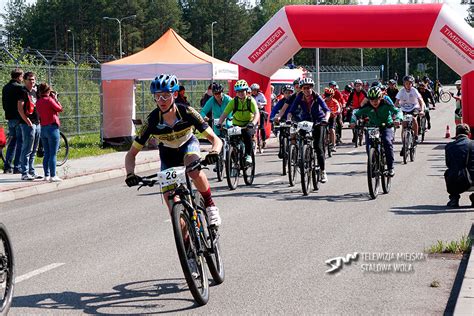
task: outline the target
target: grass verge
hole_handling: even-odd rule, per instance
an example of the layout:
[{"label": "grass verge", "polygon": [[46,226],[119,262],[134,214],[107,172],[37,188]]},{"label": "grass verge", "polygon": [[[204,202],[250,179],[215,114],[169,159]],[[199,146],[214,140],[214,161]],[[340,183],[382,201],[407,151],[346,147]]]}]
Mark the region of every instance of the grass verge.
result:
[{"label": "grass verge", "polygon": [[469,236],[463,235],[459,241],[444,242],[439,239],[436,244],[431,246],[427,251],[428,253],[432,254],[439,253],[437,254],[445,253],[462,254],[470,252],[472,244],[472,240]]}]

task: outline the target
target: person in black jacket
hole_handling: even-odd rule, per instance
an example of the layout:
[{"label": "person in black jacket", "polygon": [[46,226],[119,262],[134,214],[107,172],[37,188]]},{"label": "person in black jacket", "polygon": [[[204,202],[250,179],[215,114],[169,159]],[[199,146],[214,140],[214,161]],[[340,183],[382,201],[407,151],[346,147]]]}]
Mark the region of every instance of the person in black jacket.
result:
[{"label": "person in black jacket", "polygon": [[[466,124],[460,124],[456,126],[456,134],[455,141],[447,144],[445,148],[445,156],[446,164],[448,168],[445,173],[445,178],[447,190],[449,194],[449,201],[447,204],[448,207],[459,207],[460,194],[469,190],[469,187],[463,187],[462,182],[459,177],[460,173],[464,168],[468,168],[471,179],[474,179],[474,143],[469,139],[470,133],[470,127]],[[472,206],[474,206],[474,192],[469,196]]]},{"label": "person in black jacket", "polygon": [[5,117],[8,122],[8,134],[10,138],[5,157],[4,169],[4,173],[13,173],[17,174],[21,173],[20,166],[20,160],[22,144],[22,132],[20,125],[21,118],[18,112],[17,103],[23,96],[23,69],[17,68],[11,72],[11,80],[2,88],[2,102],[5,113]]}]

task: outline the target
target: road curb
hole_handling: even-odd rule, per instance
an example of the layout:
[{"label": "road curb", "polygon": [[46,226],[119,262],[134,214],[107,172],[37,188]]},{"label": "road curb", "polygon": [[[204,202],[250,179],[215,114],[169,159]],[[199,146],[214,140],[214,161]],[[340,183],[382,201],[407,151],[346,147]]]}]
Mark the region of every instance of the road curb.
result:
[{"label": "road curb", "polygon": [[469,258],[464,277],[462,282],[461,289],[458,296],[453,314],[455,316],[474,315],[474,261],[473,248],[471,245],[471,250]]},{"label": "road curb", "polygon": [[[40,184],[23,188],[20,188],[4,192],[0,192],[0,203],[2,203],[41,194],[64,190],[82,185],[103,181],[120,177],[125,177],[126,173],[125,168],[121,168],[85,175],[81,175],[68,179],[64,179],[62,182],[52,183],[47,182]],[[155,161],[136,165],[135,170],[138,173],[160,168],[160,161]]]}]

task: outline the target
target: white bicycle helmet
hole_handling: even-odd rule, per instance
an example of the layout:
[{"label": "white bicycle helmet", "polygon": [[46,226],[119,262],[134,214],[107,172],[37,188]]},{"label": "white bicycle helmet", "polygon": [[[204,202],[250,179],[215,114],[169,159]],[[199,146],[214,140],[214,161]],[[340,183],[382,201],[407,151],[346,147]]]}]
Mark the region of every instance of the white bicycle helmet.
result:
[{"label": "white bicycle helmet", "polygon": [[455,83],[455,85],[461,85],[461,80],[457,80]]},{"label": "white bicycle helmet", "polygon": [[253,83],[250,87],[251,90],[260,90],[260,86],[256,83]]},{"label": "white bicycle helmet", "polygon": [[302,87],[304,85],[309,85],[314,86],[314,82],[312,78],[305,78],[301,79],[299,83],[300,87]]}]

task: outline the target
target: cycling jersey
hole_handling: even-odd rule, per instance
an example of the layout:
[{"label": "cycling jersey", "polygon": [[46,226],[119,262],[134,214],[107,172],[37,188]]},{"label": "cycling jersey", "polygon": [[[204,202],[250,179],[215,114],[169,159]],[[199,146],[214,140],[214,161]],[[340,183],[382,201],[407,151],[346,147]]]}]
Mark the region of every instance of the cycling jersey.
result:
[{"label": "cycling jersey", "polygon": [[326,99],[325,102],[327,106],[330,110],[333,115],[335,115],[339,114],[341,110],[341,106],[339,102],[334,98],[334,97],[330,99]]},{"label": "cycling jersey", "polygon": [[139,150],[142,149],[149,137],[153,137],[157,139],[160,145],[171,148],[178,148],[185,144],[189,140],[193,137],[194,128],[198,129],[201,133],[207,134],[205,131],[210,127],[203,119],[196,110],[189,106],[181,104],[174,104],[177,108],[176,117],[177,115],[177,121],[171,126],[164,122],[161,110],[157,108],[150,113],[144,125],[138,132],[132,146]]},{"label": "cycling jersey", "polygon": [[345,103],[342,93],[339,90],[335,89],[334,90],[334,94],[333,99],[337,100],[342,107]]},{"label": "cycling jersey", "polygon": [[410,112],[414,110],[415,109],[419,109],[420,107],[418,99],[422,97],[421,96],[419,92],[414,88],[412,88],[408,91],[403,87],[398,93],[395,98],[399,100],[399,105],[403,112]]},{"label": "cycling jersey", "polygon": [[[232,122],[234,126],[244,127],[253,120],[254,117],[258,110],[257,105],[255,99],[250,97],[246,97],[243,101],[239,98],[237,98],[237,111],[234,112],[234,105],[235,99],[230,100],[224,110],[224,114],[228,115],[232,112],[233,118]],[[250,109],[247,109],[247,99],[250,98]]]},{"label": "cycling jersey", "polygon": [[[270,120],[273,120],[276,114],[278,114],[281,109],[283,108],[284,104],[288,102],[288,99],[284,98],[281,99],[281,100],[276,103],[276,104],[273,108],[270,115]],[[286,120],[290,107],[287,107],[287,108],[284,114],[282,115],[281,116],[281,120]]]},{"label": "cycling jersey", "polygon": [[256,96],[252,95],[252,96],[255,100],[259,109],[263,109],[267,103],[267,101],[264,94],[260,92],[258,92],[258,94]]},{"label": "cycling jersey", "polygon": [[[232,99],[231,97],[226,94],[223,94],[222,98],[222,102],[219,106],[219,104],[214,96],[208,99],[205,104],[200,113],[201,116],[203,117],[207,115],[210,111],[212,113],[211,117],[215,119],[219,119],[227,105]],[[214,126],[214,132],[218,135],[220,135],[220,131]],[[226,123],[227,127],[231,125]],[[231,118],[231,114],[227,117]]]},{"label": "cycling jersey", "polygon": [[395,116],[395,121],[400,121],[403,119],[403,115],[401,111],[396,107],[394,105],[390,105],[385,99],[382,99],[377,109],[374,108],[370,103],[366,105],[354,112],[352,116],[351,123],[355,123],[358,118],[368,117],[369,121],[369,126],[381,127],[383,124],[388,125],[392,125],[394,121],[392,116]]},{"label": "cycling jersey", "polygon": [[341,94],[343,98],[343,103],[340,105],[344,106],[347,102],[350,95],[350,92],[343,90],[341,93]]},{"label": "cycling jersey", "polygon": [[289,111],[293,115],[297,113],[298,109],[301,109],[301,121],[311,121],[317,124],[321,122],[325,117],[327,112],[331,112],[330,111],[323,99],[317,94],[313,90],[312,95],[313,100],[311,104],[308,104],[304,99],[304,94],[302,93],[297,96]]},{"label": "cycling jersey", "polygon": [[367,96],[366,92],[362,89],[358,92],[355,90],[352,91],[347,102],[347,105],[352,106],[352,108],[357,109],[361,107],[362,103],[362,102]]}]

